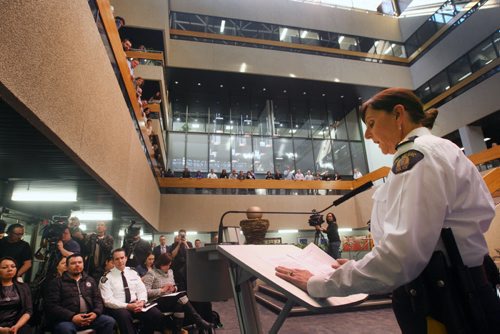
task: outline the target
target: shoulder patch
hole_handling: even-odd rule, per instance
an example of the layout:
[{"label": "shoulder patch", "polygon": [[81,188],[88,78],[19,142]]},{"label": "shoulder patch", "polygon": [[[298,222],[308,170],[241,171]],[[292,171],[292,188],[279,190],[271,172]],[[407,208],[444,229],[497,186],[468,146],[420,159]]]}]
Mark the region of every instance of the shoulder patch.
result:
[{"label": "shoulder patch", "polygon": [[397,145],[396,146],[395,148],[396,150],[402,146],[408,143],[411,143],[415,141],[415,139],[419,136],[413,136],[409,137],[406,141],[402,142]]},{"label": "shoulder patch", "polygon": [[104,284],[107,282],[108,278],[107,279],[106,275],[103,275],[100,280],[101,283]]},{"label": "shoulder patch", "polygon": [[410,150],[405,152],[396,158],[392,167],[392,172],[395,174],[403,173],[409,170],[415,166],[418,162],[424,158],[424,154],[419,151],[415,150]]}]

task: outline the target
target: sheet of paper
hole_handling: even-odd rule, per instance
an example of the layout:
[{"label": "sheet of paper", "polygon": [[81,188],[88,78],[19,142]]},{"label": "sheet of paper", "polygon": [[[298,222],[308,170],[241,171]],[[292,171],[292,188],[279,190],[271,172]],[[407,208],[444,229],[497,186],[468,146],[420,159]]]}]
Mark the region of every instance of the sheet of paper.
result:
[{"label": "sheet of paper", "polygon": [[142,309],[141,311],[143,312],[147,312],[150,309],[156,306],[158,304],[156,303],[147,303]]},{"label": "sheet of paper", "polygon": [[179,291],[177,292],[166,294],[161,295],[159,298],[164,297],[176,296],[177,295],[186,291]]},{"label": "sheet of paper", "polygon": [[262,260],[271,264],[275,267],[282,266],[297,269],[305,269],[316,275],[324,275],[332,273],[335,270],[330,266],[336,261],[316,245],[312,243],[297,253],[277,256],[262,257]]}]

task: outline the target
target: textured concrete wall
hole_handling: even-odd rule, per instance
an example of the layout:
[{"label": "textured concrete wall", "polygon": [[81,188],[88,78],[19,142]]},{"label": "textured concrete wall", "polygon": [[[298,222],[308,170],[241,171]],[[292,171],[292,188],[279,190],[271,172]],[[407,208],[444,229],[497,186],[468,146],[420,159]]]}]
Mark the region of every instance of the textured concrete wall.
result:
[{"label": "textured concrete wall", "polygon": [[2,1],[0,15],[0,81],[17,99],[17,109],[30,121],[94,176],[123,199],[152,225],[158,228],[160,198],[159,191],[146,159],[125,102],[86,0],[61,1],[35,0],[19,1]]},{"label": "textured concrete wall", "polygon": [[[306,196],[282,195],[278,196],[238,195],[187,195],[163,194],[161,202],[161,217],[160,230],[165,232],[178,230],[180,228],[202,232],[213,231],[217,230],[220,218],[225,211],[232,210],[245,210],[252,206],[258,206],[264,211],[276,211],[285,212],[298,211],[309,212],[313,209],[322,210],[332,204],[339,196]],[[330,209],[336,216],[340,227],[366,227],[365,216],[371,212],[371,197],[367,195],[369,200],[362,204],[356,203],[356,198],[348,200],[339,206]],[[270,220],[270,230],[287,229],[312,229],[308,224],[309,215],[266,215],[263,217]],[[228,214],[224,220],[224,226],[238,226],[240,220],[245,219],[245,214]],[[361,210],[367,210],[366,214],[357,211]]]}]

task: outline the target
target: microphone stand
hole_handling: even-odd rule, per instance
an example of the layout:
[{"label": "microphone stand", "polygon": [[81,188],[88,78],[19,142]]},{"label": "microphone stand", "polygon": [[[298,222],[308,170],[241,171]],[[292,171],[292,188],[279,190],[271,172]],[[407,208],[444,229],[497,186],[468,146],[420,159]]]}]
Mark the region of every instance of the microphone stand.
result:
[{"label": "microphone stand", "polygon": [[[319,214],[324,212],[334,206],[338,206],[349,199],[367,190],[373,186],[373,182],[369,181],[368,182],[353,190],[341,197],[336,200],[329,206],[322,210],[318,212],[314,210],[310,212],[306,212],[294,211],[290,212],[270,211],[261,211],[258,213],[267,214],[286,214],[290,215],[305,214]],[[231,210],[223,213],[222,217],[221,215],[218,231],[218,244],[222,244],[223,235],[223,231],[224,227],[223,222],[224,219],[227,214],[240,213],[247,213],[247,211],[235,210]]]}]

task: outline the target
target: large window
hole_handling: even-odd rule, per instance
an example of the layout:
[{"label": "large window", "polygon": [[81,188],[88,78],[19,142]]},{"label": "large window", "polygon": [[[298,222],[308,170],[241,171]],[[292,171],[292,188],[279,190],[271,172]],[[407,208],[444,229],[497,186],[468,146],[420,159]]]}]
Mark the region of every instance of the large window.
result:
[{"label": "large window", "polygon": [[209,169],[213,169],[216,171],[222,171],[222,169],[226,169],[226,171],[230,171],[231,167],[230,152],[230,136],[217,134],[211,134],[210,137],[209,165]]},{"label": "large window", "polygon": [[254,165],[254,173],[265,173],[268,171],[274,172],[273,153],[272,142],[272,138],[268,137],[258,136],[254,136],[253,139]]},{"label": "large window", "polygon": [[248,135],[235,135],[231,137],[231,144],[232,164],[232,168],[238,171],[245,171],[254,170],[252,165],[253,161],[252,138]]},{"label": "large window", "polygon": [[168,154],[169,156],[169,167],[174,171],[182,171],[185,166],[185,157],[186,157],[185,153],[186,135],[183,133],[171,133],[168,138],[169,138],[168,148],[169,148]]},{"label": "large window", "polygon": [[275,161],[275,168],[283,172],[288,166],[291,170],[295,170],[295,162],[294,155],[295,157],[293,146],[292,139],[286,138],[277,138],[273,140],[273,145]]},{"label": "large window", "polygon": [[302,139],[294,138],[294,144],[296,155],[295,153],[296,159],[296,169],[301,169],[304,175],[307,170],[314,171],[314,165],[313,148],[312,141],[308,139]]},{"label": "large window", "polygon": [[197,171],[206,172],[208,169],[208,135],[200,134],[190,134],[187,138],[186,166],[190,171]]}]

